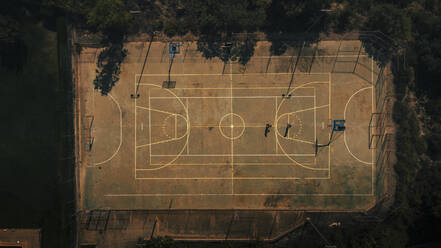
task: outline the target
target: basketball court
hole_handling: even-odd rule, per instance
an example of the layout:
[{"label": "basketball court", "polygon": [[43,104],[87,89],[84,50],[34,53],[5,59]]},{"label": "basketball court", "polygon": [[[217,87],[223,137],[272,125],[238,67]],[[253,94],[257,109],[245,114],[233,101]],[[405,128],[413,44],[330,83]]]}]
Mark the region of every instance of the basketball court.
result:
[{"label": "basketball court", "polygon": [[[82,209],[280,209],[356,211],[372,207],[375,203],[375,150],[369,147],[369,121],[375,108],[374,85],[379,71],[374,62],[364,54],[359,41],[325,41],[317,44],[315,49],[289,50],[281,56],[271,56],[269,52],[270,42],[258,42],[254,55],[246,66],[232,62],[224,63],[217,59],[207,60],[196,50],[196,42],[179,42],[179,52],[170,56],[169,42],[132,42],[127,45],[128,57],[122,65],[120,79],[106,97],[93,89],[97,49],[84,49],[77,62],[77,139],[81,161],[79,170]],[[337,130],[336,121],[342,121],[342,129]]]}]

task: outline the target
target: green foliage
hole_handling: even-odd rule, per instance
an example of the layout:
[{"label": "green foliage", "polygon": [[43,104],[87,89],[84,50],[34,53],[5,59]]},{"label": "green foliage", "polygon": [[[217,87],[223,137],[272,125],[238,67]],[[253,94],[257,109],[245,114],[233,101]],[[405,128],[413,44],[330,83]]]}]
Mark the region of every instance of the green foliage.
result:
[{"label": "green foliage", "polygon": [[268,33],[278,32],[289,33],[313,32],[326,31],[327,24],[326,21],[327,15],[320,10],[330,8],[331,1],[327,0],[312,0],[308,1],[296,0],[295,1],[289,0],[279,0],[277,1],[272,1],[271,5],[267,9],[268,22],[266,22],[265,29]]},{"label": "green foliage", "polygon": [[415,2],[409,7],[409,14],[412,19],[413,29],[415,42],[412,45],[412,52],[416,55],[413,61],[416,71],[417,78],[416,83],[419,89],[424,91],[429,97],[436,99],[441,93],[441,86],[438,81],[441,76],[441,34],[439,31],[441,28],[441,17],[439,12],[440,6],[436,6],[433,2],[431,6],[428,2],[425,5]]},{"label": "green foliage", "polygon": [[389,4],[379,4],[381,5],[376,5],[368,12],[367,19],[362,29],[365,31],[379,31],[383,33],[385,37],[376,38],[372,37],[362,38],[363,45],[368,53],[371,56],[382,65],[384,65],[389,62],[392,56],[396,51],[397,49],[395,41],[409,41],[411,38],[411,21],[404,9],[397,8],[396,6]]},{"label": "green foliage", "polygon": [[10,16],[6,15],[4,15],[0,13],[0,42],[11,43],[15,41],[21,34],[20,32],[21,24],[18,20]]},{"label": "green foliage", "polygon": [[428,154],[432,160],[441,161],[441,152],[440,154],[441,148],[441,133],[435,132],[436,133],[432,133],[427,137],[428,145]]},{"label": "green foliage", "polygon": [[120,66],[127,54],[127,49],[124,49],[123,44],[113,44],[108,48],[104,49],[99,55],[98,59],[97,66],[102,71],[97,71],[97,76],[93,82],[95,90],[100,90],[102,95],[107,95],[115,84],[119,80]]},{"label": "green foliage", "polygon": [[270,1],[266,0],[223,0],[225,1],[211,0],[204,1],[196,0],[183,0],[184,11],[182,21],[187,23],[193,34],[210,34],[210,35],[222,33],[230,34],[233,32],[252,32],[258,30],[265,22],[265,10]]},{"label": "green foliage", "polygon": [[97,29],[97,30],[107,32],[115,30],[120,31],[120,32],[128,28],[129,23],[131,19],[131,16],[126,9],[124,2],[121,0],[96,0],[96,3],[94,7],[90,9],[87,15],[87,24]]}]

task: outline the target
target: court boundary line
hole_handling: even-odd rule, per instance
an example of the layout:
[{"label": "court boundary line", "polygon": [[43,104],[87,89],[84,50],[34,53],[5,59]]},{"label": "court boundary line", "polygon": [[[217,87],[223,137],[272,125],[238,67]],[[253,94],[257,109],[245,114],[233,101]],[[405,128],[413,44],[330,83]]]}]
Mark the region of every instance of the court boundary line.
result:
[{"label": "court boundary line", "polygon": [[[223,76],[226,74],[218,73],[169,73],[171,74],[165,73],[153,73],[149,74],[135,74],[135,77],[139,76],[146,77],[155,77],[168,76],[168,75],[176,77],[197,76]],[[265,73],[242,73],[238,72],[240,73],[232,73],[230,74],[237,75],[245,76],[260,75],[293,75],[291,74],[300,75],[325,75],[328,73],[312,73],[314,72],[309,73],[295,72],[296,73],[288,72],[281,72],[273,73],[269,72]]]},{"label": "court boundary line", "polygon": [[[234,194],[234,138],[233,140],[234,134],[234,122],[233,117],[234,113],[233,108],[233,78],[232,63],[228,63],[230,64],[230,106],[231,110],[230,114],[232,115],[230,119],[231,119],[231,148],[230,146],[231,152],[231,193]],[[245,127],[243,127],[243,130],[240,136],[242,135],[245,130]]]},{"label": "court boundary line", "polygon": [[[329,103],[324,105],[302,109],[296,111],[284,113],[277,118],[279,119],[284,115],[314,110],[317,108],[322,108],[329,107]],[[145,144],[137,146],[137,148],[163,143],[175,141],[177,139],[167,139],[165,140],[156,142],[153,144]],[[314,142],[291,138],[290,140],[310,144],[314,144]],[[206,154],[196,154],[182,155],[182,154],[178,157],[185,156],[196,156],[203,157],[208,155]],[[314,95],[316,87],[306,87],[301,85],[295,88],[298,89],[302,89],[304,88],[313,89]],[[155,109],[154,111],[163,112],[170,115],[175,115],[176,113],[165,111]],[[316,170],[325,170],[325,168],[314,168],[307,165],[307,169]],[[292,156],[309,156],[314,156],[314,154],[297,154]],[[150,162],[149,164],[153,166],[161,166],[165,164],[154,163]],[[255,99],[263,99],[267,96],[257,96],[255,97],[249,97]],[[298,165],[298,163],[290,162],[292,163],[285,163],[287,166]],[[192,165],[192,163],[180,164],[175,164],[171,164],[172,165],[180,166],[183,165]],[[209,98],[217,98],[226,99],[231,98],[226,96],[224,97],[206,97]],[[314,81],[306,83],[308,84],[317,82],[317,84],[328,83],[326,82],[321,82]],[[246,97],[239,96],[237,97],[232,97],[234,99],[242,99]],[[229,154],[222,154],[221,156],[235,156],[236,154],[233,155]],[[193,98],[198,99],[198,98],[202,99],[207,98],[202,96],[200,97],[190,97]],[[269,96],[269,98],[274,98],[277,100],[279,96]],[[266,153],[264,156],[273,157],[277,154],[268,155]],[[151,157],[161,157],[161,155],[151,155]],[[250,156],[258,156],[261,154],[250,154]],[[176,97],[163,97],[167,99],[175,98]],[[163,155],[163,157],[170,156],[177,156],[175,155]],[[278,154],[283,157],[288,155],[282,154]],[[281,135],[278,131],[274,131],[280,136]],[[147,109],[145,107],[136,106],[140,108]],[[308,96],[308,98],[314,98],[314,96]],[[237,154],[237,156],[242,156],[242,154]],[[177,96],[181,98],[186,98],[184,97]],[[141,169],[144,170],[151,170],[149,169]],[[179,138],[182,139],[184,135]],[[193,127],[191,124],[190,129]],[[155,97],[149,97],[152,99]],[[217,154],[213,156],[218,156]],[[155,108],[148,108],[153,109]],[[225,114],[228,115],[229,113]]]},{"label": "court boundary line", "polygon": [[[347,144],[346,133],[347,132],[343,132],[344,139],[344,143],[347,150],[349,154],[359,162],[363,164],[369,165],[373,165],[375,163],[373,162],[367,162],[360,159],[352,153]],[[370,86],[368,87],[362,88],[358,90],[350,96],[345,105],[344,112],[344,118],[346,121],[346,114],[347,108],[350,102],[354,96],[365,90],[373,88],[374,87]]]},{"label": "court boundary line", "polygon": [[120,105],[116,99],[109,93],[108,96],[114,101],[118,108],[120,115],[120,137],[119,144],[115,152],[108,158],[103,161],[92,164],[94,165],[88,167],[95,167],[102,164],[106,163],[113,159],[119,151],[121,147],[123,138],[122,129],[123,129],[122,112]]},{"label": "court boundary line", "polygon": [[[284,154],[275,154],[277,153],[271,154],[247,154],[243,153],[245,154],[236,154],[233,156],[240,157],[251,157],[255,156],[259,157],[262,156],[264,157],[269,156],[267,157],[276,156],[287,156]],[[208,157],[212,156],[216,157],[217,156],[221,157],[230,156],[229,152],[224,154],[197,154],[181,155],[184,156],[190,157],[192,156],[199,157],[203,157],[207,156]],[[303,153],[299,154],[288,154],[286,155],[295,156],[300,156],[298,157],[304,156],[308,157],[311,156],[315,156],[315,154],[312,154]],[[151,155],[154,157],[163,157],[176,156],[174,155],[169,155],[163,154],[165,155],[159,154],[155,154],[157,155]]]},{"label": "court boundary line", "polygon": [[[374,166],[372,166],[372,194],[319,194],[319,196],[357,196],[372,196],[374,193],[374,180],[376,179],[374,176]],[[300,195],[313,196],[317,196],[317,194],[286,194],[280,193],[278,194],[232,194],[232,196],[239,195]],[[135,100],[135,156],[135,179],[136,177],[136,121],[136,98]],[[201,193],[203,194],[193,194],[196,196],[201,196],[208,195],[206,196],[217,195],[226,195],[224,194],[207,194]],[[123,196],[129,194],[106,194],[105,197],[114,196]],[[158,194],[130,194],[130,196],[137,195],[143,196],[145,195],[154,196],[158,196]],[[331,99],[331,83],[329,79],[329,99]],[[330,157],[329,160],[329,177],[331,172],[330,163]],[[372,102],[372,113],[374,110],[374,99]],[[331,101],[329,101],[329,111],[331,112]],[[372,97],[374,97],[373,91],[375,87],[371,87],[372,89]],[[329,146],[329,150],[328,156],[330,156],[331,146]],[[373,70],[371,70],[371,74],[375,74]],[[371,80],[373,83],[373,76],[371,76]],[[179,196],[179,194],[172,194],[175,196]],[[374,156],[374,151],[372,151],[372,156]],[[181,196],[188,196],[188,194],[185,194]],[[373,65],[373,61],[371,58],[371,62]],[[187,145],[188,143],[188,135],[187,137]],[[320,57],[327,57],[325,56],[317,56]],[[162,194],[165,195],[171,195],[169,194]],[[306,55],[301,57],[307,57]],[[334,57],[333,55],[328,57]],[[339,57],[345,57],[344,55]],[[188,102],[187,104],[187,110],[188,108]],[[188,152],[188,146],[187,148],[187,154]],[[330,73],[328,73],[330,78]],[[198,87],[194,89],[199,89]],[[375,162],[372,163],[375,165]],[[362,56],[364,55],[360,55],[360,57]],[[329,115],[331,118],[331,114]],[[203,89],[205,88],[200,88]]]},{"label": "court boundary line", "polygon": [[[315,87],[305,87],[305,85],[313,84],[317,84],[328,83],[330,82],[318,81],[311,81],[306,83],[305,83],[298,86],[292,89],[291,93],[292,93],[297,90],[303,88],[317,88]],[[300,163],[288,156],[287,155],[287,158],[294,162],[290,165],[299,165],[307,169],[314,170],[330,170],[327,168],[315,168],[308,166],[306,166]],[[148,169],[143,169],[146,170],[158,170],[167,166],[172,165],[172,164],[175,160],[179,158],[179,156],[177,156],[174,161],[168,163],[156,168]],[[181,97],[178,96],[172,92],[169,92],[177,98]],[[160,86],[153,84],[150,85],[160,88]],[[231,93],[232,89],[233,89],[231,85],[230,91]],[[325,107],[329,105],[324,105],[326,106],[319,106],[321,107]],[[167,140],[166,142],[173,141],[171,140]],[[230,73],[230,77],[232,77],[232,73]],[[176,114],[174,113],[168,112],[170,113],[168,114]],[[277,117],[278,110],[276,113],[275,113]],[[301,111],[307,111],[305,110],[298,110]],[[187,110],[187,116],[188,114],[188,108]],[[229,94],[232,96],[232,93]],[[257,97],[255,98],[259,98],[261,97]],[[280,108],[280,104],[278,108]],[[181,103],[180,99],[177,100],[179,100]],[[229,83],[232,84],[232,82]],[[200,98],[202,97],[197,97]],[[282,101],[283,103],[283,98]],[[232,109],[232,104],[231,107]]]},{"label": "court boundary line", "polygon": [[[250,98],[257,99],[274,98],[277,100],[279,96],[255,96],[251,97],[241,96],[234,97],[233,95],[233,99],[239,99]],[[186,97],[176,96],[180,98],[185,98],[187,102],[189,98],[190,99],[219,98],[227,99],[232,97],[227,96],[217,97],[206,97],[202,96],[192,97]],[[170,112],[157,109],[153,108],[148,108],[141,106],[135,106],[139,108],[154,110],[154,111],[161,112],[171,115],[176,115],[177,113]],[[177,97],[155,97],[150,96],[150,99],[173,99]],[[295,88],[302,89],[313,89],[314,92],[316,87],[306,87],[301,85]],[[307,108],[292,112],[294,113],[313,110],[313,108]],[[326,81],[313,81],[310,83],[315,83],[320,84],[329,83]],[[174,139],[165,140],[154,144],[174,141]],[[292,96],[295,97],[301,97],[314,98],[314,94],[309,96]],[[202,156],[206,156],[206,154],[190,154],[187,156],[195,156],[199,155]],[[136,147],[139,148],[150,145],[151,144],[144,144]],[[258,87],[261,89],[270,89],[273,87]],[[316,107],[318,108],[327,107],[327,105]],[[308,156],[312,156],[314,154],[304,154]],[[177,156],[175,155],[163,155],[166,156]],[[227,88],[233,90],[238,88]],[[312,144],[314,142],[309,142],[303,141]],[[155,155],[151,157],[160,156],[160,155]],[[295,140],[301,142],[304,140]],[[259,154],[255,154],[254,156],[259,156]],[[243,89],[251,89],[249,88],[240,88]],[[161,86],[154,85],[159,88]],[[185,119],[185,117],[179,114],[183,118]],[[154,164],[150,163],[153,165],[160,165],[158,164]],[[146,85],[152,85],[151,83]],[[238,154],[239,157],[242,154]],[[200,89],[205,89],[204,87]],[[298,155],[303,155],[302,153]],[[180,156],[185,156],[184,154]],[[172,165],[177,165],[176,163]],[[193,127],[193,125],[190,126]],[[187,137],[188,139],[188,134]],[[288,163],[291,164],[293,163]],[[190,164],[185,164],[188,165]]]},{"label": "court boundary line", "polygon": [[361,193],[353,194],[343,194],[337,193],[333,194],[329,193],[330,194],[322,193],[313,194],[289,193],[280,193],[274,194],[268,193],[234,193],[236,194],[227,193],[221,194],[223,193],[212,194],[208,193],[188,194],[172,194],[154,193],[150,194],[138,193],[136,194],[106,194],[103,196],[110,197],[134,197],[141,196],[141,197],[145,196],[160,197],[169,196],[174,197],[172,196],[179,197],[190,197],[213,196],[343,196],[347,197],[362,196],[374,196],[371,194],[365,194]]},{"label": "court boundary line", "polygon": [[[302,194],[305,195],[310,196],[314,195],[315,196],[319,195],[323,196],[327,195],[330,196],[339,196],[337,195],[346,196],[358,196],[356,195],[365,196],[372,196],[372,193],[368,194]],[[277,194],[219,194],[222,195],[273,195],[303,195],[301,194],[287,194],[279,193]],[[329,100],[331,99],[331,81],[330,77],[331,77],[330,73],[326,73],[330,76],[327,82],[329,86],[329,90],[328,94]],[[328,180],[330,177],[330,153],[331,149],[329,149],[328,152],[328,170],[329,168]],[[222,89],[220,88],[193,88],[196,89],[206,90],[209,89]],[[330,100],[329,103],[329,112],[331,112],[332,105]],[[300,178],[303,179],[320,179],[322,178],[317,178],[310,177],[306,178]],[[194,196],[202,196],[206,194],[204,194],[194,194]],[[179,194],[173,194],[171,195],[178,196],[180,195]],[[263,87],[262,88],[268,89],[271,87]],[[273,87],[279,89],[284,87]],[[189,196],[189,194],[184,194],[185,196]],[[159,195],[157,194],[149,194],[152,195]],[[220,195],[218,194],[210,194],[213,195]],[[276,101],[277,100],[277,96],[275,96]],[[308,74],[306,73],[300,73],[303,74]],[[243,88],[246,89],[251,89],[249,88]],[[321,74],[323,73],[319,73],[317,74]],[[314,88],[315,90],[315,87],[311,87]],[[176,88],[179,89],[181,88]],[[235,90],[237,89],[236,87]],[[187,108],[188,110],[188,105]]]}]

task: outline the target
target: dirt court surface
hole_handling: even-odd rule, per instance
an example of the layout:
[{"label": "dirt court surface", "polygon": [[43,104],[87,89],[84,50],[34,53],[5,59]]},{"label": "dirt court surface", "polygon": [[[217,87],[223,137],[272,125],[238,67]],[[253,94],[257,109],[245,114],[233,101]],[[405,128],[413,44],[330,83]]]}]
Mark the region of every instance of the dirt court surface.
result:
[{"label": "dirt court surface", "polygon": [[10,247],[31,248],[39,248],[41,241],[41,233],[40,229],[0,229],[0,247],[4,247],[6,248]]},{"label": "dirt court surface", "polygon": [[[282,209],[355,211],[372,207],[375,203],[375,176],[374,150],[368,147],[368,125],[375,106],[374,86],[378,73],[378,67],[364,52],[359,41],[323,41],[301,51],[301,56],[297,60],[298,50],[288,49],[282,56],[270,56],[270,42],[258,42],[254,55],[246,66],[231,62],[225,64],[217,59],[206,60],[197,50],[195,41],[182,43],[180,54],[175,55],[171,70],[171,80],[176,82],[175,88],[163,88],[163,82],[167,80],[170,61],[168,42],[134,42],[127,44],[128,56],[123,64],[120,80],[106,97],[93,89],[98,49],[84,48],[76,63],[77,103],[77,135],[79,133],[81,209]],[[315,141],[325,145],[331,138],[331,121],[337,119],[346,119],[346,131],[333,133],[331,145],[315,150]],[[283,97],[291,80],[290,98]],[[141,68],[150,45],[149,52],[143,73]],[[138,98],[131,97],[136,91],[139,80]],[[267,124],[272,125],[266,137],[265,130]]]}]

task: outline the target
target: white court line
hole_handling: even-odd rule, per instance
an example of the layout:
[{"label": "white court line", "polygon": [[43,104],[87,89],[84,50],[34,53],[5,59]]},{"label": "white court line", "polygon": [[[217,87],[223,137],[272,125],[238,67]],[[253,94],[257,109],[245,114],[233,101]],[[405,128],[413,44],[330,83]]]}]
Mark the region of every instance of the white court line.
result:
[{"label": "white court line", "polygon": [[[231,176],[231,193],[234,194],[234,139],[231,139]],[[233,78],[232,63],[230,63],[230,89],[231,109],[231,114],[233,114]],[[231,116],[231,137],[234,137],[234,130],[233,126],[234,124],[233,120],[233,116]]]},{"label": "white court line", "polygon": [[[332,74],[330,73],[328,73],[328,88],[329,86],[328,93],[328,100],[329,108],[328,118],[331,119],[332,119],[332,93],[331,95],[332,87]],[[328,178],[331,178],[331,145],[333,144],[329,144],[328,153]],[[330,140],[331,136],[330,132],[328,135],[328,140]]]},{"label": "white court line", "polygon": [[[275,97],[275,120],[277,120],[277,115],[278,103],[278,99],[279,98]],[[277,155],[278,153],[278,146],[277,139],[275,139],[275,149]],[[278,130],[274,130],[274,131],[276,134],[277,135]],[[274,128],[276,128],[275,126]],[[273,124],[274,126],[274,123]]]},{"label": "white court line", "polygon": [[119,151],[122,144],[122,138],[123,140],[122,133],[123,122],[122,119],[122,112],[121,108],[119,104],[113,96],[109,93],[108,95],[116,104],[120,113],[120,141],[118,147],[115,152],[114,152],[112,156],[111,156],[107,159],[101,162],[95,163],[94,162],[94,166],[96,166],[105,163],[109,161],[114,158]]},{"label": "white court line", "polygon": [[[176,77],[183,76],[181,77],[188,76],[222,76],[225,74],[219,73],[214,73],[210,74],[204,73],[205,74],[199,73],[190,73],[172,74],[165,73],[163,74],[135,74],[135,76],[150,77],[168,76],[168,75]],[[237,74],[242,76],[261,75],[291,75],[294,73],[290,72],[282,72],[278,73],[248,73],[244,74],[240,73],[230,73],[233,74]],[[293,74],[306,75],[325,75],[328,73],[303,73],[297,72]]]},{"label": "white court line", "polygon": [[[315,156],[315,154],[234,154],[235,157],[250,157],[269,156],[280,156],[285,157],[286,155],[291,156]],[[183,157],[228,157],[232,155],[230,154],[191,154],[187,155],[180,155]],[[151,155],[154,157],[172,157],[177,155]]]},{"label": "white court line", "polygon": [[[136,111],[137,113],[136,104],[137,100],[135,97],[134,102],[134,137],[134,168],[135,166],[134,175],[136,181],[137,175],[137,151],[136,147],[137,143],[137,116]],[[134,86],[134,92],[136,92],[136,77],[135,75]],[[149,127],[150,129],[150,124]],[[150,136],[150,133],[149,134]]]},{"label": "white court line", "polygon": [[[350,150],[347,144],[346,136],[346,132],[343,132],[344,138],[344,143],[348,152],[350,153],[350,155],[358,161],[365,164],[372,165],[373,165],[373,162],[367,162],[360,159],[355,156]],[[348,100],[345,106],[344,111],[344,118],[346,121],[346,113],[348,105],[352,98],[360,92],[364,90],[372,88],[372,86],[370,86],[358,90],[358,91],[351,95],[351,96]]]},{"label": "white court line", "polygon": [[[187,139],[186,144],[186,150],[188,156],[189,154],[189,140],[190,132],[191,128],[189,127],[188,126],[189,131],[188,129],[188,134],[186,138]],[[187,112],[189,111],[189,106],[188,97],[186,100],[186,104]]]},{"label": "white court line", "polygon": [[175,131],[174,139],[175,137],[175,139],[178,138],[177,135],[177,115],[174,115],[175,119],[174,117]]},{"label": "white court line", "polygon": [[319,194],[321,193],[315,194],[301,194],[290,193],[292,194],[286,193],[264,193],[254,194],[250,193],[248,194],[244,193],[240,193],[230,194],[232,193],[224,194],[219,193],[215,194],[206,193],[192,194],[160,194],[162,193],[156,194],[145,194],[139,193],[137,194],[107,194],[103,196],[108,197],[158,197],[177,196],[182,197],[205,196],[343,196],[349,197],[358,196],[374,196],[371,194]]},{"label": "white court line", "polygon": [[[232,90],[273,90],[286,89],[286,86],[268,86],[266,87],[237,87]],[[197,87],[199,88],[193,87],[177,87],[173,89],[176,90],[221,90],[223,91],[230,90],[230,88],[216,87]],[[156,83],[152,82],[147,82],[145,83],[140,83],[140,85],[146,86],[151,85]],[[328,81],[314,81],[318,84],[328,84]],[[311,87],[299,87],[297,88],[308,89],[313,88]],[[282,84],[284,83],[280,83],[278,84]],[[260,83],[263,84],[265,83]],[[294,97],[296,96],[291,96]]]},{"label": "white court line", "polygon": [[[152,138],[151,123],[151,103],[150,88],[148,91],[148,101],[149,121],[149,144],[153,143],[152,142]],[[149,145],[149,165],[152,164],[152,147],[153,146]],[[135,149],[137,149],[137,146],[135,146]]]},{"label": "white court line", "polygon": [[[316,119],[316,111],[317,113],[316,109],[317,109],[316,105],[317,107],[316,102],[316,89],[314,86],[314,143],[317,139],[317,135],[316,128],[317,130]],[[329,103],[328,104],[329,106]]]}]

